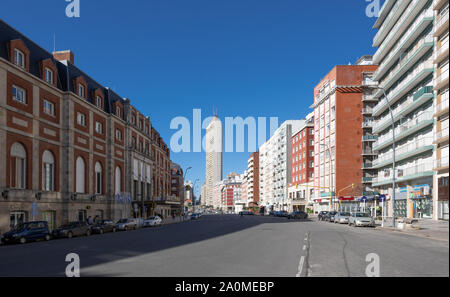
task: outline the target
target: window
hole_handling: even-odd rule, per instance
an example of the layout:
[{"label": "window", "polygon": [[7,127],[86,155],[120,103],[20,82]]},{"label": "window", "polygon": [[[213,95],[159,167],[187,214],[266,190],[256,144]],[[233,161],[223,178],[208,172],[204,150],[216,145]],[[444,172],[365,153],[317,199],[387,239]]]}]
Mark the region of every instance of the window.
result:
[{"label": "window", "polygon": [[45,99],[44,100],[43,105],[43,109],[44,113],[48,114],[49,115],[54,116],[54,104],[51,102]]},{"label": "window", "polygon": [[78,84],[78,95],[83,98],[85,98],[85,88],[82,84]]},{"label": "window", "polygon": [[42,187],[44,191],[54,191],[54,159],[53,154],[49,151],[45,150],[43,154],[42,159],[43,166],[42,179]]},{"label": "window", "polygon": [[96,99],[96,105],[98,108],[102,108],[102,98],[99,96],[97,96]]},{"label": "window", "polygon": [[98,194],[102,194],[102,167],[100,163],[98,161],[95,165],[95,180],[96,186],[95,188],[96,192],[94,193]]},{"label": "window", "polygon": [[120,118],[121,116],[121,111],[120,107],[117,107],[116,110],[116,116]]},{"label": "window", "polygon": [[119,194],[121,191],[121,171],[120,167],[116,167],[115,172],[115,194]]},{"label": "window", "polygon": [[102,124],[100,122],[96,122],[95,127],[95,129],[98,134],[102,134]]},{"label": "window", "polygon": [[53,71],[48,68],[45,68],[45,81],[50,84],[53,84],[54,80]]},{"label": "window", "polygon": [[25,68],[25,57],[24,53],[23,53],[19,50],[18,49],[14,49],[14,64],[22,68]]},{"label": "window", "polygon": [[77,123],[82,126],[86,126],[86,118],[85,114],[81,113],[78,113],[77,116]]},{"label": "window", "polygon": [[76,163],[76,192],[79,193],[85,193],[85,163],[83,158],[82,157],[78,157]]},{"label": "window", "polygon": [[26,95],[26,91],[23,89],[17,86],[13,85],[12,90],[13,101],[14,100],[24,104],[27,104]]},{"label": "window", "polygon": [[13,188],[20,189],[26,189],[26,175],[27,171],[26,164],[27,158],[25,149],[22,144],[15,142],[11,147],[10,156],[11,154],[11,184]]},{"label": "window", "polygon": [[116,139],[120,141],[122,140],[122,132],[121,131],[117,129],[116,132]]}]

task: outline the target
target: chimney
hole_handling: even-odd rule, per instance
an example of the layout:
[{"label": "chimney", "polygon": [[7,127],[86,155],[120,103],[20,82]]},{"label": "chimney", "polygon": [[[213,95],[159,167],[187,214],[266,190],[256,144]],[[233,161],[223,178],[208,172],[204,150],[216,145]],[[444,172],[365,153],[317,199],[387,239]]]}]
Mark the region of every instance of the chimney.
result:
[{"label": "chimney", "polygon": [[68,61],[72,64],[74,65],[74,55],[72,51],[70,50],[66,50],[64,51],[59,51],[53,52],[53,56],[56,60],[61,61],[67,60]]}]

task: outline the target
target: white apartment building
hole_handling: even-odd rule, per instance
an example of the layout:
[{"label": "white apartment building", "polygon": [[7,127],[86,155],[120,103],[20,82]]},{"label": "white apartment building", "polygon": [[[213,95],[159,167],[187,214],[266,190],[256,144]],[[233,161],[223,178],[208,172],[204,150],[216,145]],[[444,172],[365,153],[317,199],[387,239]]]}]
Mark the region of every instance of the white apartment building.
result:
[{"label": "white apartment building", "polygon": [[293,133],[297,133],[304,124],[305,120],[288,120],[283,123],[274,133],[268,141],[261,146],[260,151],[260,205],[265,207],[266,212],[272,210],[278,211],[283,210],[287,211],[289,206],[288,191],[288,187],[291,180],[292,144],[291,140]]},{"label": "white apartment building", "polygon": [[434,141],[436,146],[434,166],[436,173],[434,177],[433,186],[434,205],[434,219],[449,220],[449,137],[449,2],[445,0],[438,0],[433,2],[433,8],[435,11],[435,26],[434,37],[436,38],[435,49],[434,62],[437,67],[434,83],[434,91],[436,96],[434,113],[434,117],[436,122]]},{"label": "white apartment building", "polygon": [[[435,71],[435,65],[433,59],[434,40],[433,33],[434,19],[433,0],[387,0],[381,9],[380,16],[373,27],[379,29],[373,41],[373,46],[378,48],[373,58],[373,63],[379,66],[372,79],[378,82],[378,86],[385,90],[390,103],[395,123],[395,138],[396,172],[393,172],[392,163],[393,153],[392,149],[393,141],[393,135],[389,105],[382,90],[377,90],[372,97],[378,101],[372,111],[372,115],[375,120],[371,131],[379,137],[372,147],[378,156],[373,162],[373,167],[377,173],[372,184],[381,194],[388,194],[391,198],[394,190],[396,198],[394,203],[390,202],[388,213],[391,214],[394,206],[397,217],[432,218],[434,212],[432,195],[433,179],[433,152],[435,148],[433,141],[433,129],[434,125],[433,110],[433,104],[435,96],[433,92],[433,78]],[[392,190],[392,185],[394,174],[397,182],[396,188]]]},{"label": "white apartment building", "polygon": [[221,181],[223,177],[223,161],[222,157],[223,139],[223,135],[222,124],[219,118],[216,115],[211,121],[207,127],[206,132],[205,139],[206,161],[205,195],[202,199],[205,205],[214,205],[213,201],[218,198],[213,196],[214,192],[215,184]]}]

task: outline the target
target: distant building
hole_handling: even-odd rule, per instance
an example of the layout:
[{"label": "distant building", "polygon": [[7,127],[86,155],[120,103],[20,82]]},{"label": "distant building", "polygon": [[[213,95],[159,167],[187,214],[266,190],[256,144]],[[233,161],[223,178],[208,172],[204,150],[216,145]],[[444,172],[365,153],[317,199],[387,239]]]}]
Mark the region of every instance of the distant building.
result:
[{"label": "distant building", "polygon": [[206,144],[206,167],[205,190],[203,202],[204,205],[213,205],[214,195],[214,188],[216,183],[221,181],[223,177],[222,151],[223,145],[223,137],[222,124],[219,118],[216,115],[211,121],[208,126],[206,130],[205,140]]}]

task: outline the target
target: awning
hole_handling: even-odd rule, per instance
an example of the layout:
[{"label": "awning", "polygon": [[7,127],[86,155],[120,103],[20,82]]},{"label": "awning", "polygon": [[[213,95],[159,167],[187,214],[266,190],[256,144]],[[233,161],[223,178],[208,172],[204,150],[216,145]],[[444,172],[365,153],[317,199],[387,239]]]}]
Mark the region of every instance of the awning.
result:
[{"label": "awning", "polygon": [[353,201],[356,199],[352,196],[340,196],[339,199],[339,201]]}]

